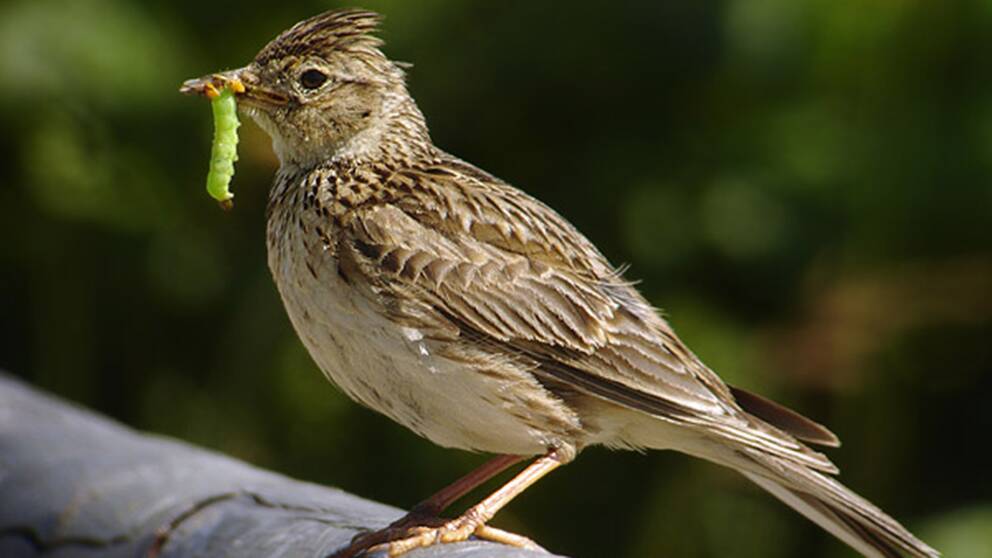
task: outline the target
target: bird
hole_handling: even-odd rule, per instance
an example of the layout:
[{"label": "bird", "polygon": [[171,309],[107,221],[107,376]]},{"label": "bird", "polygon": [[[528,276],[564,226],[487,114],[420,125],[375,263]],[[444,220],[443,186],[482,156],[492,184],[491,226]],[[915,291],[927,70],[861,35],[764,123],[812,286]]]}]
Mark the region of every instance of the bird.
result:
[{"label": "bird", "polygon": [[[378,34],[382,16],[360,8],[328,11],[297,23],[264,46],[247,66],[186,81],[180,91],[200,96],[228,86],[235,91],[238,108],[269,134],[280,164],[268,196],[266,229],[268,265],[294,329],[321,371],[348,396],[438,445],[496,455],[490,461],[418,504],[405,516],[382,530],[360,534],[334,555],[341,558],[382,550],[395,557],[415,548],[479,538],[529,548],[540,548],[530,539],[489,526],[488,521],[515,496],[589,447],[674,450],[734,469],[868,558],[940,556],[890,516],[834,479],[839,469],[813,446],[838,447],[838,438],[826,427],[764,397],[726,384],[681,341],[665,318],[597,247],[556,211],[521,190],[434,145],[424,116],[405,85],[409,65],[388,59]],[[440,518],[440,512],[478,486],[526,459],[531,461],[504,485],[454,519]]]}]

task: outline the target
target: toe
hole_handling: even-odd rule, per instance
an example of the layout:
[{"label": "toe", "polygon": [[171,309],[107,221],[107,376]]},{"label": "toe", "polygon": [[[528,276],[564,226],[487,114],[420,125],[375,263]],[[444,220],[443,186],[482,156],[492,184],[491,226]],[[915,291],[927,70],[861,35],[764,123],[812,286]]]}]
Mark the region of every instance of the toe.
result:
[{"label": "toe", "polygon": [[548,553],[548,551],[529,538],[513,533],[485,525],[483,525],[475,530],[475,536],[480,539],[520,548]]}]

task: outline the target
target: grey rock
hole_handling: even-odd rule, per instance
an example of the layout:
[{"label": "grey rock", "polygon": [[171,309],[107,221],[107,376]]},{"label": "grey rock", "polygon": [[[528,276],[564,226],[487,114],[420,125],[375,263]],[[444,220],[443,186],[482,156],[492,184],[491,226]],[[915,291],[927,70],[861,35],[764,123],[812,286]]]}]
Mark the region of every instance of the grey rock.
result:
[{"label": "grey rock", "polygon": [[[403,511],[334,489],[291,479],[173,439],[141,433],[62,400],[46,395],[0,372],[0,557],[11,558],[42,556],[63,557],[325,557],[348,542],[358,532],[379,528],[398,518]],[[548,558],[547,554],[520,550],[491,543],[472,541],[417,550],[406,555],[410,558]]]}]

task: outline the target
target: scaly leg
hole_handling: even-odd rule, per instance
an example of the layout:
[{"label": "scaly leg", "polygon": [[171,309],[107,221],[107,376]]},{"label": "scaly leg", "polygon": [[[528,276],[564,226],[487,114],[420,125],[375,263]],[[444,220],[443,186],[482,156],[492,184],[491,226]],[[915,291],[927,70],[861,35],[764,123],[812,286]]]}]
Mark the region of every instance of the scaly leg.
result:
[{"label": "scaly leg", "polygon": [[[524,459],[524,456],[508,455],[501,455],[495,457],[413,507],[410,512],[385,528],[374,532],[356,535],[348,546],[334,554],[331,558],[351,558],[373,546],[409,536],[413,527],[432,527],[442,525],[447,521],[438,518],[439,514],[453,503],[482,484]],[[512,539],[512,534],[508,534]]]},{"label": "scaly leg", "polygon": [[412,529],[413,534],[402,539],[385,542],[379,546],[387,548],[389,557],[399,556],[413,549],[441,543],[463,542],[473,535],[525,547],[539,547],[528,539],[488,527],[484,524],[514,498],[551,471],[562,465],[563,461],[555,449],[544,456],[536,460],[512,479],[478,504],[468,509],[462,516],[438,526]]},{"label": "scaly leg", "polygon": [[523,460],[525,456],[509,455],[501,455],[495,457],[418,504],[411,511],[411,515],[416,514],[426,516],[435,517],[452,504],[482,484],[501,473],[513,465]]}]

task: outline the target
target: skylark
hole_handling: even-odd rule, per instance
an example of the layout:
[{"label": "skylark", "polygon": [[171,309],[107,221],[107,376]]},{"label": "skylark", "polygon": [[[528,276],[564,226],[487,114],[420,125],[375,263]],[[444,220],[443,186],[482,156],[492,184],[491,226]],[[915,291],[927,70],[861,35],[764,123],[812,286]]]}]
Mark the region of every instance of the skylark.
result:
[{"label": "skylark", "polygon": [[[377,545],[395,556],[422,546],[477,537],[532,547],[530,540],[485,525],[503,505],[550,471],[572,460],[585,447],[674,449],[736,470],[868,557],[934,557],[939,555],[885,513],[831,478],[839,470],[805,443],[836,447],[838,439],[823,426],[755,394],[728,386],[681,342],[667,322],[579,231],[553,210],[505,182],[435,147],[423,116],[406,89],[403,67],[385,57],[374,34],[380,17],[360,9],[329,12],[298,23],[268,44],[243,68],[185,82],[183,92],[195,93],[237,82],[245,86],[237,102],[270,135],[281,164],[269,197],[267,238],[269,266],[294,327],[323,373],[349,396],[442,446],[498,454],[496,458],[428,499],[387,529],[358,537],[336,556],[352,556]],[[443,508],[526,456],[537,458],[504,486],[454,520],[437,519]]]}]

